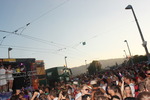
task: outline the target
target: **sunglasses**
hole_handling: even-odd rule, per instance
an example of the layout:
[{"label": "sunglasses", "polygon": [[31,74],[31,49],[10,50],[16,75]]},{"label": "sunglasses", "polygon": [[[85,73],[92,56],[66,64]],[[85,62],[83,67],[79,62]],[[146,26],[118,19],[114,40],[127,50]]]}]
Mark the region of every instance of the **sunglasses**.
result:
[{"label": "sunglasses", "polygon": [[147,75],[150,75],[150,73],[147,73]]},{"label": "sunglasses", "polygon": [[85,91],[89,91],[89,89],[85,89]]}]

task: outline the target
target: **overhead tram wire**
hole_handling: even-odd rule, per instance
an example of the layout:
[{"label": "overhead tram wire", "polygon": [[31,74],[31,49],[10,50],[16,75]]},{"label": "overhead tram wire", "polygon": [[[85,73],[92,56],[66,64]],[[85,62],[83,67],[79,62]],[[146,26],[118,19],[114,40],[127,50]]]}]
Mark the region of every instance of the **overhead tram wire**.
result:
[{"label": "overhead tram wire", "polygon": [[46,15],[50,12],[53,11],[58,8],[62,6],[68,2],[69,1],[71,0],[65,0],[65,1],[56,6],[44,13],[40,16],[31,21],[30,24],[36,21],[42,17]]},{"label": "overhead tram wire", "polygon": [[[56,6],[44,13],[40,16],[31,21],[24,26],[21,27],[15,30],[13,33],[17,33],[20,29],[22,31],[18,34],[22,34],[27,27],[32,23],[36,21],[42,17],[46,15],[50,12],[55,10],[56,9],[60,7],[69,1],[70,0],[65,0],[65,1]],[[6,37],[1,39],[3,40],[0,41],[0,45],[3,43],[4,39],[8,36],[9,36],[11,35],[7,35],[3,37]],[[2,33],[2,30],[1,31]],[[4,32],[4,31],[3,30],[3,32]]]},{"label": "overhead tram wire", "polygon": [[1,32],[3,32],[16,35],[21,36],[25,38],[39,42],[44,43],[49,45],[54,46],[58,48],[61,48],[63,46],[59,46],[55,44],[53,43],[55,42],[45,40],[43,39],[38,38],[27,35],[16,33],[18,32],[12,32],[1,30],[0,31]]},{"label": "overhead tram wire", "polygon": [[6,47],[19,48],[23,48],[33,50],[37,49],[36,50],[38,49],[39,50],[53,50],[54,52],[54,49],[49,49],[39,48],[29,47],[19,46],[7,45],[1,45],[1,47]]},{"label": "overhead tram wire", "polygon": [[[2,30],[0,30],[0,32],[3,32],[12,34],[20,36],[24,36],[22,37],[26,38],[36,41],[48,44],[53,46],[56,46],[58,48],[62,48],[62,45],[57,43],[52,42],[45,40],[37,38],[31,36],[20,34],[15,32],[11,32]],[[62,56],[60,53],[56,52],[51,52],[54,54],[61,55]],[[69,57],[72,58],[74,57]],[[64,44],[63,46],[65,46]],[[65,56],[64,54],[63,56]],[[56,45],[54,45],[54,44],[55,44]],[[57,46],[58,45],[60,46]]]},{"label": "overhead tram wire", "polygon": [[53,11],[58,8],[62,6],[70,0],[65,0],[65,1],[56,6],[44,13],[38,17],[27,23],[26,25],[19,28],[14,31],[16,33],[20,30],[22,31],[18,34],[22,34],[27,27],[31,24],[38,20],[52,11]]},{"label": "overhead tram wire", "polygon": [[[66,55],[58,54],[48,51],[47,52],[43,51],[39,51],[33,50],[24,49],[12,48],[15,50],[19,50],[27,52],[31,52],[36,53],[34,52],[41,53],[46,53],[44,54],[50,53],[56,55],[64,56]],[[3,48],[9,48],[7,47],[0,47]]]}]

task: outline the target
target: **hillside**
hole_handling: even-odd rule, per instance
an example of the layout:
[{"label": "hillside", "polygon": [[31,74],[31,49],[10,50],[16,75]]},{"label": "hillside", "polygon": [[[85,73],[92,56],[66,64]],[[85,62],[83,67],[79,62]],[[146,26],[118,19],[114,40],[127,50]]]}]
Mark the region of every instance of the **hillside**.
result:
[{"label": "hillside", "polygon": [[[119,65],[120,64],[125,60],[122,58],[117,58],[115,59],[111,59],[103,60],[99,60],[102,65],[102,68],[104,68],[108,66],[112,66],[117,64],[116,63]],[[75,67],[71,68],[73,75],[78,75],[82,73],[85,73],[87,71],[87,67],[91,64],[87,64],[87,65],[88,66],[84,65],[77,67]]]}]

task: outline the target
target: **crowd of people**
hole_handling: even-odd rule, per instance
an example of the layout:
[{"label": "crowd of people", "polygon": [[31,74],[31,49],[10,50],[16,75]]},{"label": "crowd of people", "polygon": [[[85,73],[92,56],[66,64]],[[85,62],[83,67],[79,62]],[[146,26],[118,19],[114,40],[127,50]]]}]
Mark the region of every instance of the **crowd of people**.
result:
[{"label": "crowd of people", "polygon": [[12,67],[12,65],[5,66],[2,64],[1,63],[0,70],[0,94],[2,92],[3,93],[8,92],[12,92],[13,90],[12,91],[14,78],[13,75],[15,73],[19,73],[24,72],[25,68],[25,66],[20,66]]},{"label": "crowd of people", "polygon": [[14,91],[12,90],[13,84],[13,79],[14,81],[13,74],[12,76],[13,71],[11,67],[11,65],[7,66],[7,68],[2,65],[1,67],[0,65],[0,92],[4,92],[3,93],[8,91],[12,92],[10,91]]},{"label": "crowd of people", "polygon": [[38,90],[30,91],[32,90],[26,89],[20,89],[15,92],[10,99],[11,100],[150,100],[150,66],[145,63],[139,63],[132,66],[127,66],[119,67],[115,69],[107,70],[100,72],[95,73],[94,75],[84,74],[75,77],[71,77],[69,82],[59,81],[61,82],[55,82],[55,86],[53,87],[46,85],[48,86],[39,86]]}]

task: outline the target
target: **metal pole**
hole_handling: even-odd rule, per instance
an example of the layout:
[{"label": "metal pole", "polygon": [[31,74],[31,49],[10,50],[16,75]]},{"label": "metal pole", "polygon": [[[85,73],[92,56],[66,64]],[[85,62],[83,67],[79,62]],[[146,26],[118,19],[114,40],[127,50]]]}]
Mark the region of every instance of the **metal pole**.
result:
[{"label": "metal pole", "polygon": [[131,5],[129,5],[125,8],[127,9],[131,9],[134,17],[139,31],[143,44],[142,44],[145,49],[146,54],[148,59],[148,62],[150,62],[150,55],[148,51],[147,44],[147,43],[144,39],[142,32],[140,27],[136,16],[133,8]]},{"label": "metal pole", "polygon": [[128,58],[125,50],[122,50],[125,52],[126,60]]},{"label": "metal pole", "polygon": [[134,64],[133,61],[131,53],[127,40],[123,41],[126,42],[127,46],[129,52],[132,65]]},{"label": "metal pole", "polygon": [[8,50],[8,57],[10,60],[10,51],[13,49],[9,47]]},{"label": "metal pole", "polygon": [[87,68],[87,60],[85,60],[85,64]]},{"label": "metal pole", "polygon": [[65,62],[67,68],[67,59],[66,61],[67,56],[65,56]]},{"label": "metal pole", "polygon": [[10,51],[8,49],[8,57],[10,60]]}]

